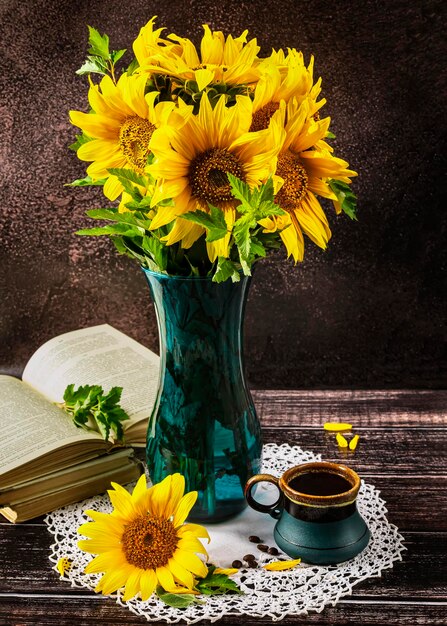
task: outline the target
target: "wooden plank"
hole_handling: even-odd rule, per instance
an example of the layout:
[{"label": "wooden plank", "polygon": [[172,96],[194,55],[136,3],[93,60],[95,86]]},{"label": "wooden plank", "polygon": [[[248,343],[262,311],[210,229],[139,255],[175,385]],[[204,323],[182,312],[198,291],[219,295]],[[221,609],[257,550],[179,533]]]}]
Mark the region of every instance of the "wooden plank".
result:
[{"label": "wooden plank", "polygon": [[360,427],[393,426],[403,427],[412,426],[419,428],[438,425],[447,425],[447,391],[429,390],[253,390],[252,394],[263,424],[275,426],[295,425],[306,428],[320,426],[326,421],[350,421]]},{"label": "wooden plank", "polygon": [[[51,596],[44,598],[30,597],[0,598],[0,623],[5,626],[47,626],[51,625],[66,626],[98,626],[98,624],[132,626],[140,626],[148,623],[146,619],[135,615],[125,608],[115,604],[112,600],[97,596],[93,599],[86,597],[55,598]],[[288,617],[280,622],[286,626],[297,624],[321,626],[340,626],[351,625],[376,626],[386,624],[390,626],[445,626],[447,605],[439,603],[414,601],[410,599],[403,603],[388,602],[384,600],[371,602],[348,599],[340,601],[335,607],[326,607],[322,613]],[[246,616],[226,616],[218,622],[224,626],[232,626],[239,624],[246,626],[256,626],[260,624],[272,624],[271,618],[267,616],[263,618]],[[167,622],[155,621],[149,623],[155,626],[165,626]],[[210,622],[204,620],[197,622],[197,626],[209,626]]]},{"label": "wooden plank", "polygon": [[[381,578],[373,578],[363,582],[354,588],[354,595],[367,596],[372,598],[383,597],[401,599],[410,596],[414,598],[426,598],[428,588],[432,599],[447,601],[447,582],[445,573],[447,569],[447,533],[405,533],[405,544],[408,550],[404,552],[402,562],[395,563],[392,569],[384,571]],[[12,593],[25,590],[36,593],[58,593],[74,595],[85,594],[85,590],[72,589],[67,581],[61,581],[58,574],[51,569],[52,565],[49,560],[50,548],[53,538],[44,526],[11,525],[2,529],[0,535],[0,553],[8,555],[7,559],[0,560],[0,593]]]},{"label": "wooden plank", "polygon": [[286,431],[265,426],[263,430],[264,443],[285,443],[321,454],[324,460],[347,464],[360,473],[375,475],[447,476],[446,454],[447,448],[447,429],[427,429],[422,433],[411,429],[373,430],[366,428],[356,428],[351,432],[361,435],[356,452],[340,449],[337,445],[334,434],[328,433],[321,428],[317,430],[298,429],[291,425]]}]

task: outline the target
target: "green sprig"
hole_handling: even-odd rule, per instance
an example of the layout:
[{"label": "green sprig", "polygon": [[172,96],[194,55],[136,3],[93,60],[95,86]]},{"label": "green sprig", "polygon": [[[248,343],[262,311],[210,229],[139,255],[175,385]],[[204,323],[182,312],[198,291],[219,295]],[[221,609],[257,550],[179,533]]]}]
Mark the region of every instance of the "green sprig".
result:
[{"label": "green sprig", "polygon": [[340,203],[342,211],[346,214],[353,220],[357,220],[356,209],[357,211],[357,197],[352,191],[350,186],[344,182],[337,180],[333,179],[328,183],[331,189],[337,197],[337,198]]},{"label": "green sprig", "polygon": [[72,418],[74,424],[78,427],[86,430],[99,432],[107,442],[112,432],[116,441],[122,441],[124,433],[122,422],[130,418],[119,404],[122,392],[122,387],[112,387],[108,393],[104,394],[103,388],[98,385],[83,385],[76,390],[73,383],[66,387],[63,398],[64,402],[62,407]]},{"label": "green sprig", "polygon": [[88,26],[89,32],[89,46],[87,58],[83,65],[75,73],[81,75],[96,73],[102,75],[109,74],[115,82],[115,66],[125,53],[127,49],[115,50],[109,51],[109,38],[107,34],[101,35],[94,27]]},{"label": "green sprig", "polygon": [[[213,565],[208,565],[207,575],[197,580],[194,590],[203,595],[220,595],[230,593],[242,594],[243,593],[234,580],[231,580],[228,575],[221,573],[215,574],[216,567]],[[169,606],[177,608],[186,608],[192,604],[204,604],[204,601],[199,598],[194,594],[176,594],[167,592],[160,585],[156,589],[156,594],[160,600]]]}]

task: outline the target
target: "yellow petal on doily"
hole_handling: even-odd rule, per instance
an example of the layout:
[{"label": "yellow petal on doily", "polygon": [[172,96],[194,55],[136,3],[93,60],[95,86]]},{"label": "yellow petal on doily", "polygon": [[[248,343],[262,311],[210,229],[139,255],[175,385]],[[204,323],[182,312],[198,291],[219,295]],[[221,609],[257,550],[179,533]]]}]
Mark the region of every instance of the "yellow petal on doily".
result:
[{"label": "yellow petal on doily", "polygon": [[336,438],[337,443],[340,448],[347,448],[348,446],[348,442],[346,438],[344,436],[339,433],[337,433]]},{"label": "yellow petal on doily", "polygon": [[324,429],[331,432],[340,432],[350,430],[352,429],[352,425],[348,423],[347,423],[326,422],[324,425]]},{"label": "yellow petal on doily", "polygon": [[272,571],[282,571],[291,569],[298,565],[301,561],[301,559],[294,559],[296,560],[284,561],[278,561],[272,562],[262,566],[265,570]]},{"label": "yellow petal on doily", "polygon": [[356,448],[358,444],[359,439],[359,435],[355,435],[351,440],[349,443],[349,449],[353,452]]},{"label": "yellow petal on doily", "polygon": [[216,574],[224,574],[228,576],[230,576],[237,573],[240,570],[236,568],[216,568],[213,573]]},{"label": "yellow petal on doily", "polygon": [[60,572],[59,573],[62,577],[70,570],[72,562],[68,557],[63,557],[58,560],[58,561],[55,567],[56,571]]}]

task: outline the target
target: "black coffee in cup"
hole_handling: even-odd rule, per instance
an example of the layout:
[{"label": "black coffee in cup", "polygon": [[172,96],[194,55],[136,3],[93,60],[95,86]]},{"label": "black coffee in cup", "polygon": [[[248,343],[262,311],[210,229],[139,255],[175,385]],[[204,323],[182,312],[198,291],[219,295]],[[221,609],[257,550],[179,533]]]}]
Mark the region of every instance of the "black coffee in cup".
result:
[{"label": "black coffee in cup", "polygon": [[318,496],[331,496],[344,493],[350,490],[353,485],[345,478],[337,474],[325,471],[314,471],[300,474],[294,477],[289,483],[289,487],[295,491],[304,494]]}]

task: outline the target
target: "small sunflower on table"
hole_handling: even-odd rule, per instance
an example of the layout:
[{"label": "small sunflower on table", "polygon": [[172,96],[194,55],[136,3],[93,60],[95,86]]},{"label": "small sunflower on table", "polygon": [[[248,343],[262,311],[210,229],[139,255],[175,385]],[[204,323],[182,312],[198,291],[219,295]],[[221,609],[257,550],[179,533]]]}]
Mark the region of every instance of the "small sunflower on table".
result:
[{"label": "small sunflower on table", "polygon": [[196,554],[208,555],[199,538],[210,539],[206,529],[200,525],[184,523],[197,497],[197,491],[184,494],[185,480],[179,473],[167,477],[160,483],[148,489],[145,476],[141,476],[131,495],[123,486],[112,483],[113,488],[108,493],[114,509],[111,514],[90,510],[84,512],[94,520],[80,526],[77,532],[89,538],[77,543],[83,551],[97,555],[84,569],[87,574],[104,572],[95,590],[106,595],[124,588],[123,601],[129,600],[138,594],[146,601],[159,586],[167,593],[197,593],[195,576],[206,578],[208,570],[205,564]]},{"label": "small sunflower on table", "polygon": [[100,185],[113,207],[88,211],[88,216],[109,222],[105,225],[79,231],[79,235],[109,235],[120,253],[130,256],[145,268],[175,276],[210,276],[217,282],[250,274],[253,263],[284,245],[287,253],[296,262],[304,260],[305,236],[324,250],[331,236],[330,224],[320,203],[322,197],[332,202],[337,213],[344,212],[354,220],[356,200],[350,186],[355,173],[346,161],[335,156],[329,141],[335,136],[329,131],[330,117],[322,117],[321,78],[314,82],[312,57],[306,66],[302,53],[294,49],[273,51],[269,57],[260,57],[256,39],[247,40],[247,30],[237,38],[205,27],[199,50],[189,39],[172,34],[162,38],[164,28],[155,29],[155,17],[143,27],[133,44],[134,60],[125,64],[126,50],[109,50],[109,38],[90,27],[88,58],[77,73],[89,75],[89,112],[70,111],[71,122],[82,130],[72,147],[80,160],[89,162],[85,177],[72,182],[72,186]]}]

